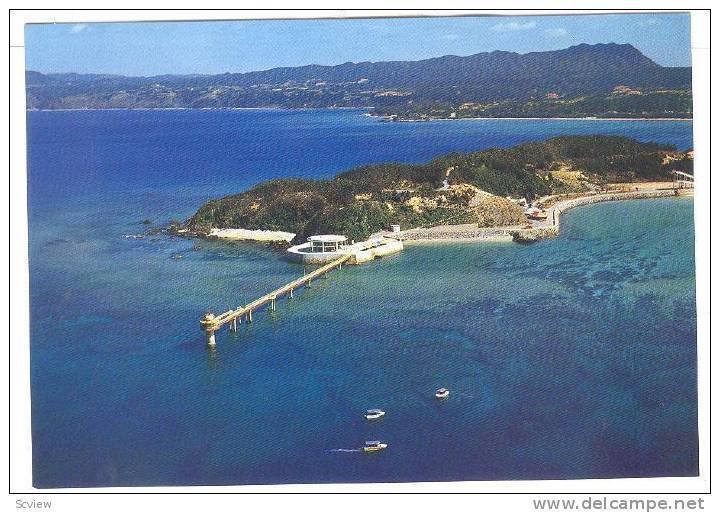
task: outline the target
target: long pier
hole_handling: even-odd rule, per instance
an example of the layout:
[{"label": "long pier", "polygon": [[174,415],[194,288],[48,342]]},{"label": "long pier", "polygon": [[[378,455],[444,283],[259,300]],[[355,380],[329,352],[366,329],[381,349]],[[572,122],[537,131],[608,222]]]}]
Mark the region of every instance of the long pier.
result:
[{"label": "long pier", "polygon": [[245,305],[225,312],[216,316],[211,312],[206,314],[200,321],[201,328],[205,333],[208,346],[216,346],[215,332],[228,323],[231,331],[237,331],[239,325],[244,317],[248,323],[252,322],[253,312],[268,304],[271,311],[275,311],[277,299],[286,295],[292,299],[295,290],[301,287],[310,285],[313,279],[320,277],[337,268],[341,269],[343,264],[355,255],[349,252],[335,260],[277,289],[256,299]]}]

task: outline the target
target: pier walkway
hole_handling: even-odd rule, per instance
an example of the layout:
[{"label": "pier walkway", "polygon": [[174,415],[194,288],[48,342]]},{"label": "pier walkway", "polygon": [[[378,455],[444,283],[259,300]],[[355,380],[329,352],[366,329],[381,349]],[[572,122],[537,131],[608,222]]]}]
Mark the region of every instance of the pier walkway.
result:
[{"label": "pier walkway", "polygon": [[282,296],[293,297],[295,289],[310,285],[313,279],[326,275],[334,269],[341,269],[343,264],[352,258],[354,254],[348,253],[327,264],[273,291],[258,298],[243,306],[225,312],[216,316],[212,313],[207,313],[200,321],[201,329],[205,331],[207,344],[215,347],[215,332],[227,323],[232,331],[236,331],[244,316],[247,322],[252,322],[253,312],[268,304],[271,311],[276,311],[276,300]]}]

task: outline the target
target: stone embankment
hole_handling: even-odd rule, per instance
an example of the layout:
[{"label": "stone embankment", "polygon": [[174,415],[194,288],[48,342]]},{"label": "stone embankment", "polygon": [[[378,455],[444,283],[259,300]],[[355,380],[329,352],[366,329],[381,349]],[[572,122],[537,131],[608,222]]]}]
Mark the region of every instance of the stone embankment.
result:
[{"label": "stone embankment", "polygon": [[464,224],[462,225],[446,225],[429,228],[417,228],[395,233],[383,232],[382,235],[386,237],[393,238],[406,242],[439,241],[466,241],[495,240],[500,238],[511,239],[513,231],[517,230],[520,227],[508,227],[480,228],[473,224]]},{"label": "stone embankment", "polygon": [[544,239],[556,237],[559,233],[559,225],[552,225],[550,226],[529,228],[514,231],[511,235],[513,241],[521,243],[529,243]]}]

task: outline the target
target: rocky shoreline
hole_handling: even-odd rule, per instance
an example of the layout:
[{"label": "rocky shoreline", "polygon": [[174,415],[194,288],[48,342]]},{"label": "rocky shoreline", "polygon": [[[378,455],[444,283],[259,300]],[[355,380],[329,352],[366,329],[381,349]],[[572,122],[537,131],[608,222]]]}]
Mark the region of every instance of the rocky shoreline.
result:
[{"label": "rocky shoreline", "polygon": [[676,196],[680,194],[692,194],[692,189],[678,190],[667,188],[625,192],[598,193],[560,201],[547,211],[548,219],[531,227],[518,226],[481,228],[474,224],[437,226],[430,228],[417,228],[395,233],[385,232],[378,234],[386,237],[395,238],[404,242],[464,242],[510,240],[521,243],[529,243],[555,237],[559,234],[561,214],[569,209],[601,202],[640,199],[650,199]]}]

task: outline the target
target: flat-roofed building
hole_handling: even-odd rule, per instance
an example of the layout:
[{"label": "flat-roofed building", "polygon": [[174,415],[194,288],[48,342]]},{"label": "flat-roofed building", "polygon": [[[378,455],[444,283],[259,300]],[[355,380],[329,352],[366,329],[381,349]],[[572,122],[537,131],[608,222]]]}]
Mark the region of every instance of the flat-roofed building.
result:
[{"label": "flat-roofed building", "polygon": [[310,244],[310,248],[311,252],[316,253],[337,252],[345,246],[347,245],[347,236],[339,235],[325,234],[327,235],[317,235],[311,236],[307,239]]}]

